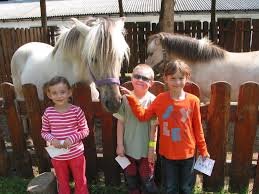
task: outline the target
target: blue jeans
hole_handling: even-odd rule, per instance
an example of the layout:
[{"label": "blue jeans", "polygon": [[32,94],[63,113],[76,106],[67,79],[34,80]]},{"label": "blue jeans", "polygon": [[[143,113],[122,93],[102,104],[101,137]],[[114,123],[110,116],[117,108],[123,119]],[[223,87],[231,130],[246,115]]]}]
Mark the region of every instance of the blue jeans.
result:
[{"label": "blue jeans", "polygon": [[162,166],[164,175],[163,176],[165,180],[164,181],[164,185],[166,194],[191,194],[193,190],[196,179],[196,176],[193,170],[195,159],[194,157],[188,159],[180,160],[171,160],[167,159],[164,157],[162,157]]}]

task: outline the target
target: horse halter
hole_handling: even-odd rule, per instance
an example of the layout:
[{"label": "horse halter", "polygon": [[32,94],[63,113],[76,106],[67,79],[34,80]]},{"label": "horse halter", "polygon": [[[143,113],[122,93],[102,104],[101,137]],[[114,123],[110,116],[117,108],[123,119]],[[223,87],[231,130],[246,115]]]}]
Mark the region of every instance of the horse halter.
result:
[{"label": "horse halter", "polygon": [[119,78],[107,78],[99,80],[97,80],[95,76],[92,71],[92,70],[89,65],[88,63],[88,65],[89,71],[91,75],[93,80],[97,87],[99,87],[103,85],[108,85],[115,84],[120,85],[120,81]]}]

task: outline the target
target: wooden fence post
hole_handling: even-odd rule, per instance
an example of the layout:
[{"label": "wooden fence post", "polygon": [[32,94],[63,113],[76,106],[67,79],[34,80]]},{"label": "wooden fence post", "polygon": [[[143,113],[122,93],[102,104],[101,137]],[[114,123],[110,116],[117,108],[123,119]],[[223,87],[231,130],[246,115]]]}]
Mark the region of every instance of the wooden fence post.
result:
[{"label": "wooden fence post", "polygon": [[31,127],[31,134],[38,159],[39,163],[39,172],[41,173],[45,172],[50,171],[50,162],[49,157],[45,149],[46,143],[41,136],[41,130],[42,124],[41,120],[42,112],[40,102],[38,98],[37,90],[35,85],[29,84],[24,84],[22,87],[23,93],[24,95],[27,112],[30,121]]},{"label": "wooden fence post", "polygon": [[10,131],[10,135],[12,143],[13,154],[15,162],[15,167],[18,175],[22,176],[23,177],[32,177],[33,174],[32,169],[32,164],[30,155],[26,148],[26,144],[25,142],[23,129],[21,123],[21,121],[18,114],[16,110],[16,107],[14,101],[15,97],[13,85],[9,83],[1,83],[1,88],[3,92],[3,96],[5,103],[5,110],[6,110],[8,126]]},{"label": "wooden fence post", "polygon": [[120,185],[121,181],[120,176],[120,168],[116,162],[115,160],[116,154],[116,126],[116,120],[117,119],[113,118],[112,114],[105,111],[102,106],[101,103],[98,103],[99,107],[96,107],[97,112],[96,113],[100,119],[102,128],[102,133],[103,153],[103,158],[105,162],[104,168],[105,182],[106,185]]},{"label": "wooden fence post", "polygon": [[88,136],[83,142],[85,146],[86,165],[87,169],[86,168],[87,178],[89,182],[90,182],[97,179],[98,172],[97,167],[97,157],[95,141],[94,132],[94,109],[97,107],[94,107],[92,102],[91,95],[91,91],[89,85],[81,83],[78,83],[73,86],[73,103],[81,108],[84,112],[87,120],[87,124],[89,128],[89,134]]},{"label": "wooden fence post", "polygon": [[211,176],[203,176],[203,187],[205,191],[220,191],[224,186],[225,169],[226,155],[227,133],[228,129],[230,109],[230,95],[231,87],[229,83],[225,82],[216,82],[211,85],[211,94],[210,103],[208,107],[208,117],[207,115],[208,121],[206,141],[209,153],[210,153],[210,157],[216,161],[213,171]]},{"label": "wooden fence post", "polygon": [[230,190],[233,192],[240,192],[243,190],[248,188],[250,175],[250,169],[252,165],[253,145],[255,140],[258,118],[258,109],[259,101],[258,103],[259,95],[259,85],[254,82],[248,82],[241,85],[239,92],[238,104],[237,113],[237,119],[234,132],[234,137],[232,157],[232,163],[230,171]]}]

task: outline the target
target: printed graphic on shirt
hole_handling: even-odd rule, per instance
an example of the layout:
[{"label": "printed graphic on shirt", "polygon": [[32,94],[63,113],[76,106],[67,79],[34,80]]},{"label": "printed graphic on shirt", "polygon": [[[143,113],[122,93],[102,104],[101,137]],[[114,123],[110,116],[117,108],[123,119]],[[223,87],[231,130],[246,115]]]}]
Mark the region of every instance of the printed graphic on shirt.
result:
[{"label": "printed graphic on shirt", "polygon": [[163,128],[162,132],[163,130],[163,135],[168,136],[170,136],[170,132],[168,128],[168,122],[163,122]]},{"label": "printed graphic on shirt", "polygon": [[181,141],[180,130],[180,128],[172,128],[172,134],[171,138],[172,136],[172,141],[176,142],[177,141]]},{"label": "printed graphic on shirt", "polygon": [[168,119],[169,118],[172,111],[173,111],[173,107],[171,104],[169,107],[168,106],[166,110],[163,114],[163,119]]},{"label": "printed graphic on shirt", "polygon": [[181,120],[183,123],[186,122],[187,118],[190,116],[191,110],[186,108],[181,108],[180,110],[182,117],[181,115]]}]

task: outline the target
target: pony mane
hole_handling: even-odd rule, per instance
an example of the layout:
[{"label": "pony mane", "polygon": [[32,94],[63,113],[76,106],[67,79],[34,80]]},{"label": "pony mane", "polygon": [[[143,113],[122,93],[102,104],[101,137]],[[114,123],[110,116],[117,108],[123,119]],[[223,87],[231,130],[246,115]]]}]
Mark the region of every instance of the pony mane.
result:
[{"label": "pony mane", "polygon": [[70,29],[66,29],[62,31],[57,43],[53,49],[52,56],[56,56],[55,55],[59,49],[62,53],[63,51],[63,56],[69,57],[73,57],[81,62],[77,65],[79,65],[79,71],[86,68],[86,63],[93,70],[98,73],[99,78],[104,74],[108,74],[112,75],[117,72],[121,69],[121,64],[125,56],[127,62],[129,59],[129,48],[124,38],[123,33],[123,29],[120,25],[116,25],[114,20],[107,18],[96,18],[90,17],[84,22],[88,26],[90,30],[84,36],[77,27],[78,26],[74,26]]},{"label": "pony mane", "polygon": [[161,43],[164,48],[168,53],[172,53],[178,57],[194,62],[199,62],[197,61],[204,62],[209,61],[215,59],[220,59],[224,58],[225,54],[225,50],[222,49],[217,46],[213,45],[209,40],[205,38],[198,40],[197,39],[186,36],[167,33],[161,33],[151,36],[149,41],[151,41],[158,38],[161,40]]}]

